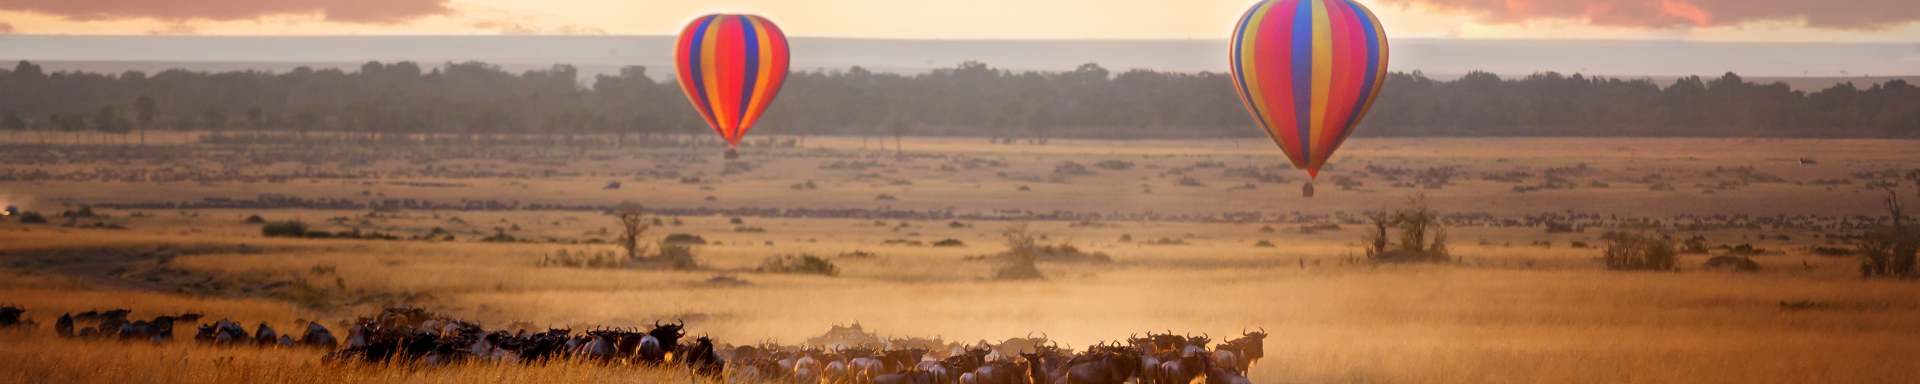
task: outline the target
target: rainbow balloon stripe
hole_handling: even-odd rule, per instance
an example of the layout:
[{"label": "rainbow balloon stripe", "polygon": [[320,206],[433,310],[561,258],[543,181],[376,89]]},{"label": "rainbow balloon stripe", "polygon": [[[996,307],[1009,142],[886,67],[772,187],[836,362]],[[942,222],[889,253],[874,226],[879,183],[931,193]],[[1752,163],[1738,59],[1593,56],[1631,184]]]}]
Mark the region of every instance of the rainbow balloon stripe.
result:
[{"label": "rainbow balloon stripe", "polygon": [[679,83],[699,114],[732,147],[737,147],[741,138],[749,131],[780,90],[788,73],[789,55],[787,39],[778,27],[764,18],[752,15],[713,14],[700,17],[690,22],[680,35],[676,55]]},{"label": "rainbow balloon stripe", "polygon": [[1369,9],[1351,0],[1266,0],[1255,5],[1241,18],[1231,41],[1230,65],[1236,87],[1254,120],[1263,127],[1296,167],[1305,169],[1314,177],[1336,148],[1349,137],[1376,98],[1387,75],[1388,44],[1383,27]]}]

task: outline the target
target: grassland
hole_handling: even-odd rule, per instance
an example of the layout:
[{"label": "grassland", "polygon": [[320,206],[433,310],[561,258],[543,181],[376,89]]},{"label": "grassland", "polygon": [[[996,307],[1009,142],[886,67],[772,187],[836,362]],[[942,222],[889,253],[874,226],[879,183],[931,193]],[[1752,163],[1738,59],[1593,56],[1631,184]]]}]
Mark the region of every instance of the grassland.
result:
[{"label": "grassland", "polygon": [[[1302,175],[1278,164],[1269,145],[1253,141],[1053,142],[1045,146],[952,139],[909,139],[903,151],[864,149],[859,139],[808,139],[804,148],[758,149],[730,168],[712,148],[470,148],[14,147],[1,157],[0,198],[48,216],[48,225],[0,224],[0,302],[24,306],[43,326],[63,312],[129,306],[137,315],[187,311],[287,327],[304,318],[334,324],[390,304],[422,305],[494,326],[631,325],[678,318],[723,342],[796,341],[851,321],[884,335],[998,340],[1039,330],[1076,347],[1156,329],[1231,334],[1249,326],[1268,329],[1267,358],[1251,372],[1256,382],[1690,382],[1913,382],[1910,358],[1920,352],[1920,283],[1858,279],[1856,259],[1816,255],[1812,246],[1845,247],[1839,236],[1883,215],[1873,185],[1920,162],[1908,141],[1539,139],[1355,140],[1320,181],[1320,197],[1298,198]],[[84,343],[56,339],[45,330],[0,334],[0,382],[473,382],[686,381],[679,373],[579,365],[416,368],[323,366],[315,352]],[[614,221],[596,209],[623,201],[643,203],[663,220],[646,237],[696,233],[709,242],[695,247],[702,269],[687,271],[539,267],[540,260],[559,254],[610,252]],[[1360,212],[1396,208],[1418,193],[1449,216],[1453,264],[1412,266],[1360,264]],[[1759,273],[1704,270],[1705,255],[1686,255],[1674,272],[1606,272],[1596,260],[1601,233],[1615,230],[1656,232],[1758,248]],[[1018,222],[1056,243],[1110,254],[1114,263],[1042,263],[1047,281],[1003,282],[986,279],[993,265],[973,259],[1000,251],[998,232]],[[253,214],[269,221],[300,220],[324,231],[376,231],[409,238],[447,232],[453,241],[264,238]],[[752,272],[764,257],[808,253],[833,259],[844,272],[835,277]],[[404,198],[439,205],[377,210],[353,204]],[[493,202],[513,209],[461,209],[475,202]],[[85,203],[96,217],[61,217]],[[1793,310],[1788,302],[1820,303],[1815,309]],[[709,281],[725,274],[747,285]],[[932,247],[947,238],[963,246]],[[1549,233],[1549,223],[1575,228]]]}]

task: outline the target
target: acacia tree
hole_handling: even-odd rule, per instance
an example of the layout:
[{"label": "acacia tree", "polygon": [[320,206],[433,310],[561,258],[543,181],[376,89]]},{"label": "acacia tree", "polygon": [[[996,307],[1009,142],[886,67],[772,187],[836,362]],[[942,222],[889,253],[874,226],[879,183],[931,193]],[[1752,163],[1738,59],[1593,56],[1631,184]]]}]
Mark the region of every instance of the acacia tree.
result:
[{"label": "acacia tree", "polygon": [[1026,223],[1019,223],[1011,226],[1002,233],[1008,248],[1006,253],[1007,259],[1001,267],[997,268],[994,274],[994,279],[1007,280],[1030,280],[1045,279],[1036,266],[1040,252],[1038,242],[1038,236],[1029,230]]},{"label": "acacia tree", "polygon": [[[1906,225],[1906,218],[1896,185],[1886,185],[1883,204],[1889,211],[1891,226],[1886,228],[1866,233],[1855,246],[1862,257],[1860,269],[1864,278],[1880,277],[1890,277],[1902,279],[1920,277],[1916,259],[1920,254],[1920,231]],[[1920,169],[1906,174],[1906,178],[1914,182],[1920,190]]]},{"label": "acacia tree", "polygon": [[[1377,262],[1443,262],[1451,260],[1444,229],[1438,213],[1429,207],[1423,195],[1416,195],[1408,200],[1408,206],[1392,213],[1372,212],[1367,214],[1372,227],[1365,237],[1368,257]],[[1398,230],[1400,237],[1397,243],[1389,240],[1390,227]]]},{"label": "acacia tree", "polygon": [[620,246],[624,248],[630,261],[644,258],[648,249],[640,243],[640,237],[650,226],[649,221],[645,219],[642,206],[636,203],[623,203],[610,210],[609,214],[617,220],[620,226],[620,236],[617,241]]}]

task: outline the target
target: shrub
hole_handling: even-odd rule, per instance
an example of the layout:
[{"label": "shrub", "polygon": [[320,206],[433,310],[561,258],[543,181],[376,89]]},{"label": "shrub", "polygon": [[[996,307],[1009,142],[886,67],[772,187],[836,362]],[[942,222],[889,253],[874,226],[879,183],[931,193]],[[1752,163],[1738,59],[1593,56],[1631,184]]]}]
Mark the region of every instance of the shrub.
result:
[{"label": "shrub", "polygon": [[681,233],[674,233],[667,236],[662,240],[664,244],[687,245],[705,245],[709,243],[702,237],[697,235]]},{"label": "shrub", "polygon": [[1674,269],[1678,253],[1673,244],[1667,240],[1636,234],[1613,232],[1602,236],[1607,242],[1603,257],[1604,262],[1609,269],[1620,270],[1650,270],[1665,271]]},{"label": "shrub", "polygon": [[1703,236],[1696,235],[1689,238],[1683,243],[1680,252],[1686,254],[1706,254],[1709,250],[1706,240]]},{"label": "shrub", "polygon": [[965,245],[963,241],[958,240],[949,238],[934,242],[932,245],[936,247],[960,247]]},{"label": "shrub", "polygon": [[305,237],[309,234],[308,225],[303,222],[295,220],[267,223],[262,226],[262,234],[267,237]]},{"label": "shrub", "polygon": [[1758,263],[1747,257],[1739,256],[1724,255],[1711,258],[1704,265],[1705,268],[1712,269],[1729,269],[1741,272],[1753,272],[1758,271],[1762,268]]},{"label": "shrub", "polygon": [[[1368,214],[1369,232],[1363,237],[1367,246],[1366,252],[1369,259],[1375,262],[1397,263],[1410,262],[1446,262],[1452,260],[1444,226],[1439,213],[1429,208],[1423,195],[1410,198],[1407,207],[1391,213],[1373,212]],[[1397,229],[1400,235],[1399,242],[1392,241],[1389,229]]]},{"label": "shrub", "polygon": [[25,212],[20,215],[19,222],[23,224],[44,224],[48,223],[48,220],[38,212]]},{"label": "shrub", "polygon": [[836,265],[827,259],[809,254],[801,254],[799,255],[778,255],[769,257],[763,260],[760,266],[754,269],[758,272],[771,273],[812,274],[826,276],[837,276],[840,272]]},{"label": "shrub", "polygon": [[1003,264],[995,268],[992,278],[996,280],[1037,280],[1044,279],[1036,264],[1040,256],[1041,252],[1038,242],[1038,236],[1027,230],[1025,222],[1013,226],[1003,232],[1008,250],[1002,255]]},{"label": "shrub", "polygon": [[251,215],[244,219],[244,223],[249,224],[261,224],[265,223],[265,219],[256,213],[255,215]]},{"label": "shrub", "polygon": [[678,270],[686,270],[697,269],[699,266],[691,247],[687,245],[677,244],[671,244],[662,242],[658,247],[660,252],[654,258],[665,261],[670,268]]}]

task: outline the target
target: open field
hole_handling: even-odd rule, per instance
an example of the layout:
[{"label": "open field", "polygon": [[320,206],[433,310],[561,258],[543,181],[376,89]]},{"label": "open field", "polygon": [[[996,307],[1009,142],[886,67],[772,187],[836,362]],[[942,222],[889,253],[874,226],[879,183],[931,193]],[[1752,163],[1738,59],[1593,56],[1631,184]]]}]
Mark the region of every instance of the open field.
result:
[{"label": "open field", "polygon": [[[807,138],[795,147],[750,146],[741,161],[721,161],[718,148],[704,145],[375,146],[6,146],[0,153],[0,202],[45,215],[45,225],[0,220],[0,303],[24,306],[41,330],[0,332],[0,382],[471,382],[688,381],[684,373],[577,364],[410,368],[321,366],[318,352],[90,343],[54,338],[46,326],[62,313],[126,306],[140,316],[187,311],[286,328],[310,318],[332,326],[391,305],[418,305],[494,326],[633,326],[677,319],[723,343],[795,342],[851,322],[886,336],[995,341],[1039,331],[1077,348],[1148,331],[1208,332],[1220,339],[1252,326],[1268,330],[1267,357],[1249,373],[1254,382],[1593,383],[1915,382],[1912,357],[1920,353],[1920,283],[1861,279],[1856,257],[1819,255],[1814,247],[1851,248],[1846,236],[1886,220],[1876,186],[1920,165],[1920,142],[1885,140],[1669,139],[1356,139],[1321,173],[1316,199],[1298,197],[1305,173],[1291,170],[1265,141],[1053,141],[1047,144],[989,144],[983,139],[907,139],[899,150],[854,138]],[[1377,265],[1361,261],[1365,212],[1398,209],[1416,194],[1443,213],[1454,262],[1430,265]],[[642,203],[658,221],[643,237],[650,242],[672,234],[700,235],[696,270],[558,267],[542,260],[615,252],[616,222],[602,211],[622,202]],[[1709,254],[1687,254],[1674,272],[1614,272],[1600,265],[1602,234],[1611,231],[1663,233],[1716,246]],[[1023,224],[1042,241],[1110,255],[1112,262],[1042,262],[1043,282],[990,280],[1003,229]],[[269,222],[300,220],[318,231],[391,234],[399,240],[267,238],[252,215]],[[837,277],[756,272],[767,256],[820,255],[840,267]],[[1738,250],[1762,266],[1756,273],[1708,270],[1703,261]]]}]

